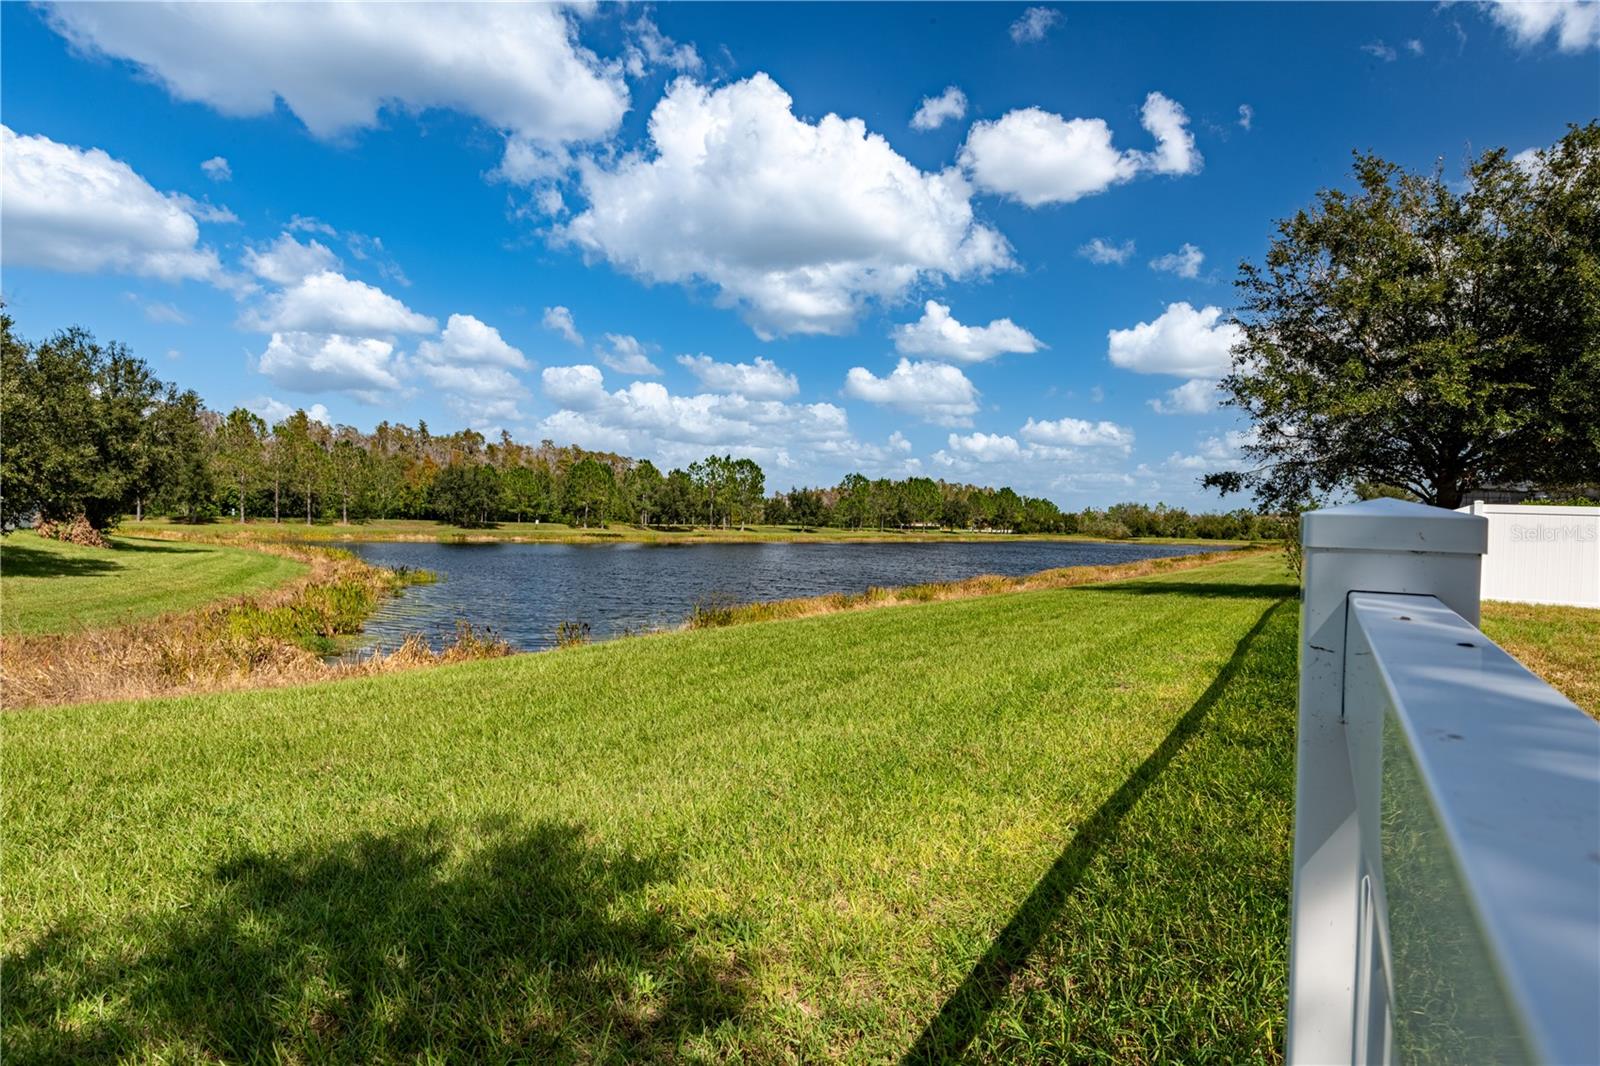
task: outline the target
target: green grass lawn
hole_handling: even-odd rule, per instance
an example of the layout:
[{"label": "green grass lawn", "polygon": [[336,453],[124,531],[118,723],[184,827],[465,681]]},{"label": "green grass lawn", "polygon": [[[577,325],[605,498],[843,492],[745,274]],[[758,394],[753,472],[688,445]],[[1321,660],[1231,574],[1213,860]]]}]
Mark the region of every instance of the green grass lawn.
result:
[{"label": "green grass lawn", "polygon": [[[581,528],[553,522],[503,522],[487,528],[466,528],[432,520],[388,519],[343,525],[286,520],[280,523],[253,519],[245,523],[223,521],[197,526],[154,519],[141,522],[125,521],[122,528],[128,532],[156,531],[218,539],[281,541],[376,540],[499,540],[541,542],[593,542],[620,541],[662,543],[774,541],[880,541],[893,542],[1027,540],[1101,541],[1105,538],[1054,534],[1021,535],[925,530],[816,528],[802,531],[799,527],[762,525],[744,529],[680,528],[645,528],[617,523],[605,528]],[[1146,537],[1127,539],[1128,543],[1194,543],[1222,546],[1250,543],[1243,541],[1205,541],[1196,539]]]},{"label": "green grass lawn", "polygon": [[1279,1058],[1289,889],[1296,619],[1279,559],[1256,556],[1144,580],[639,638],[545,654],[294,689],[22,712],[4,718],[4,1055],[7,1061],[106,1059],[343,1061],[942,1060],[1269,1061]]},{"label": "green grass lawn", "polygon": [[192,608],[219,598],[255,592],[287,581],[307,571],[303,563],[261,552],[189,543],[176,543],[122,536],[112,537],[112,549],[89,548],[41,538],[22,530],[0,540],[0,633],[43,634],[110,625]]}]

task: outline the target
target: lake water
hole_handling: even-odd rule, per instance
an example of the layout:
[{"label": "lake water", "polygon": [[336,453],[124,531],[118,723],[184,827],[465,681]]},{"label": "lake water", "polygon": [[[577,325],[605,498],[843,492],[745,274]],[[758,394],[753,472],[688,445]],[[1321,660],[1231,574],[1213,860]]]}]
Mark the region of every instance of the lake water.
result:
[{"label": "lake water", "polygon": [[1215,550],[1206,546],[997,540],[993,542],[893,543],[755,543],[674,545],[472,544],[365,542],[339,543],[374,565],[425,568],[441,576],[437,584],[410,587],[380,608],[365,628],[369,643],[392,647],[408,633],[421,632],[435,647],[453,638],[458,619],[489,628],[521,650],[551,647],[560,622],[587,622],[594,640],[632,632],[675,627],[684,621],[697,601],[719,599],[740,602],[780,599],[965,578],[981,574],[1024,575],[1055,567],[1111,564]]}]

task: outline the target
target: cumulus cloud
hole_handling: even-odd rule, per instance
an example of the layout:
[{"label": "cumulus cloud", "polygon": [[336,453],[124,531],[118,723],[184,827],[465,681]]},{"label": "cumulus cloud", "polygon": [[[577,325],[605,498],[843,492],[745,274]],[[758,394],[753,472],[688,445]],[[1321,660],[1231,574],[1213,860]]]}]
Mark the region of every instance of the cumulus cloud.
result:
[{"label": "cumulus cloud", "polygon": [[420,342],[410,369],[443,395],[446,405],[479,429],[521,419],[518,401],[527,396],[527,389],[513,371],[527,368],[528,362],[522,351],[506,342],[497,329],[468,314],[452,314],[439,339]]},{"label": "cumulus cloud", "polygon": [[966,326],[952,317],[948,306],[929,299],[924,306],[924,315],[916,322],[899,325],[892,331],[897,352],[913,355],[923,355],[965,363],[980,363],[1006,353],[1034,353],[1045,347],[1037,338],[1007,317],[992,321],[986,326]]},{"label": "cumulus cloud", "polygon": [[1244,465],[1243,449],[1258,440],[1257,431],[1253,429],[1231,430],[1219,435],[1209,435],[1202,440],[1196,452],[1187,454],[1176,451],[1169,457],[1165,464],[1171,468],[1184,471],[1207,472],[1223,469],[1235,469]]},{"label": "cumulus cloud", "polygon": [[129,60],[142,68],[175,98],[202,103],[230,117],[270,116],[280,100],[317,137],[327,139],[376,125],[384,107],[415,113],[435,107],[461,111],[524,141],[552,144],[600,139],[613,133],[627,108],[629,96],[620,71],[579,46],[568,11],[555,5],[450,4],[147,4],[57,4],[47,13],[51,26],[82,50]]},{"label": "cumulus cloud", "polygon": [[1238,125],[1246,131],[1251,131],[1254,117],[1254,109],[1249,103],[1239,105],[1238,112]]},{"label": "cumulus cloud", "polygon": [[332,391],[345,392],[365,402],[375,403],[401,387],[394,343],[383,339],[296,331],[273,332],[256,368],[262,374],[285,388],[304,393]]},{"label": "cumulus cloud", "polygon": [[268,297],[262,307],[245,315],[241,324],[261,331],[360,335],[414,333],[432,333],[438,327],[434,319],[414,312],[399,300],[375,287],[330,270],[324,270],[305,277],[291,286]]},{"label": "cumulus cloud", "polygon": [[1559,51],[1574,53],[1600,47],[1600,4],[1593,0],[1560,0],[1556,2],[1541,2],[1537,0],[1499,0],[1482,5],[1493,21],[1507,32],[1519,46],[1532,47],[1553,35]]},{"label": "cumulus cloud", "polygon": [[281,422],[294,414],[297,409],[303,409],[312,421],[331,426],[333,423],[327,407],[320,402],[301,408],[282,402],[270,396],[259,396],[247,404],[247,408],[271,425]]},{"label": "cumulus cloud", "polygon": [[558,305],[543,309],[542,326],[558,334],[570,343],[579,346],[583,346],[584,338],[576,328],[573,316],[569,309],[564,306]]},{"label": "cumulus cloud", "polygon": [[894,371],[885,377],[878,377],[864,367],[854,367],[848,371],[844,387],[847,396],[880,405],[894,407],[939,425],[966,426],[977,409],[978,390],[959,368],[938,362],[917,362],[901,357]]},{"label": "cumulus cloud", "polygon": [[1150,261],[1149,266],[1155,270],[1173,273],[1180,277],[1192,279],[1197,278],[1205,257],[1202,251],[1192,244],[1186,242],[1175,252],[1160,256]]},{"label": "cumulus cloud", "polygon": [[1077,254],[1097,264],[1110,264],[1121,265],[1133,256],[1136,244],[1131,239],[1118,244],[1113,244],[1102,238],[1096,237],[1078,248]]},{"label": "cumulus cloud", "polygon": [[777,470],[822,457],[852,457],[862,449],[851,437],[845,410],[831,403],[796,404],[725,393],[675,394],[658,382],[636,381],[621,389],[607,392],[601,370],[591,365],[546,368],[541,375],[543,391],[562,408],[541,422],[540,431],[553,439],[569,440],[584,447],[613,449],[636,455],[652,455],[677,466],[702,457],[709,449],[751,456]]},{"label": "cumulus cloud", "polygon": [[1107,420],[1091,421],[1067,417],[1056,420],[1035,420],[1030,417],[1020,431],[1024,439],[1037,444],[1065,447],[1105,447],[1118,449],[1124,452],[1130,451],[1135,438],[1132,430]]},{"label": "cumulus cloud", "polygon": [[1023,451],[1021,446],[1014,436],[974,432],[964,435],[951,433],[946,443],[952,452],[971,458],[979,462],[996,462],[1021,460]]},{"label": "cumulus cloud", "polygon": [[283,232],[272,244],[262,247],[249,247],[244,251],[243,262],[246,269],[262,279],[284,286],[294,285],[311,275],[338,269],[341,265],[337,256],[327,247],[314,239],[303,244],[288,232]]},{"label": "cumulus cloud", "polygon": [[1019,44],[1039,42],[1045,38],[1051,29],[1063,21],[1063,17],[1059,10],[1042,6],[1034,6],[1026,9],[1023,14],[1010,25],[1009,32],[1013,42]]},{"label": "cumulus cloud", "polygon": [[228,284],[215,251],[199,244],[199,223],[184,197],[158,192],[130,167],[99,149],[80,149],[36,135],[20,135],[0,125],[0,171],[4,193],[0,201],[0,262],[9,267],[28,266],[75,273],[110,271],[176,281],[191,279]]},{"label": "cumulus cloud", "polygon": [[1164,396],[1147,401],[1156,413],[1165,415],[1188,414],[1204,414],[1216,409],[1218,405],[1217,381],[1206,378],[1194,378],[1177,387],[1166,391]]},{"label": "cumulus cloud", "polygon": [[199,166],[207,177],[214,181],[223,182],[231,180],[232,176],[231,168],[226,157],[216,156],[203,161]]},{"label": "cumulus cloud", "polygon": [[1397,51],[1381,39],[1376,39],[1360,46],[1362,52],[1384,62],[1394,62],[1398,56]]},{"label": "cumulus cloud", "polygon": [[1185,301],[1171,304],[1156,320],[1122,330],[1114,329],[1108,332],[1108,355],[1114,365],[1140,373],[1158,373],[1184,376],[1218,378],[1231,367],[1231,348],[1243,339],[1242,330],[1235,324],[1220,321],[1223,311],[1214,305],[1197,310]]},{"label": "cumulus cloud", "polygon": [[959,159],[978,187],[1018,201],[1030,207],[1070,202],[1103,192],[1142,173],[1195,174],[1203,165],[1182,107],[1159,92],[1149,93],[1141,111],[1141,124],[1157,141],[1154,152],[1117,150],[1108,124],[1100,118],[1065,118],[1035,107],[1013,110],[997,120],[974,123]]},{"label": "cumulus cloud", "polygon": [[606,346],[595,346],[595,353],[606,367],[619,373],[637,376],[653,376],[661,374],[661,369],[650,360],[643,344],[631,335],[606,333]]},{"label": "cumulus cloud", "polygon": [[677,356],[677,362],[687,368],[704,389],[714,392],[739,394],[752,399],[784,399],[795,395],[799,389],[797,378],[770,360],[757,356],[752,363],[731,363],[719,362],[706,355],[685,355]]},{"label": "cumulus cloud", "polygon": [[911,128],[921,131],[934,130],[948,121],[958,121],[965,116],[967,109],[967,100],[964,93],[956,86],[949,86],[937,97],[925,97],[910,121]]},{"label": "cumulus cloud", "polygon": [[975,221],[968,183],[957,170],[925,174],[907,161],[861,121],[829,114],[814,123],[795,117],[788,94],[764,73],[716,89],[680,77],[650,115],[648,150],[629,153],[612,163],[581,162],[581,186],[589,206],[556,231],[556,236],[646,281],[711,285],[722,305],[739,308],[760,336],[846,332],[869,301],[895,299],[917,282],[980,275],[1012,265],[1009,246],[998,232]]}]

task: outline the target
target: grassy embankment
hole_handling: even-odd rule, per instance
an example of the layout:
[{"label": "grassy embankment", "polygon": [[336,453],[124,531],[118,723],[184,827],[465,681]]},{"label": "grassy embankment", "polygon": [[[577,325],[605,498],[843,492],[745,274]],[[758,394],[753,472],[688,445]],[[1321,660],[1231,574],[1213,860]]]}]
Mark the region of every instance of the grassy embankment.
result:
[{"label": "grassy embankment", "polygon": [[552,653],[308,687],[24,712],[4,720],[6,1058],[558,1059],[949,1059],[1276,1060],[1285,991],[1296,613],[1277,558],[1257,555],[1145,579],[646,637]]},{"label": "grassy embankment", "polygon": [[111,549],[87,548],[15,533],[0,545],[0,594],[4,623],[0,630],[0,705],[6,708],[280,684],[505,653],[509,649],[466,631],[454,646],[436,654],[418,639],[385,656],[352,664],[323,661],[359,628],[381,600],[410,583],[432,579],[426,572],[396,572],[367,565],[349,553],[289,544],[256,546],[256,550],[116,537]]},{"label": "grassy embankment", "polygon": [[184,544],[116,536],[111,549],[90,548],[42,538],[20,530],[0,540],[0,635],[47,634],[130,622],[189,609],[223,597],[246,595],[292,581],[308,572],[306,563],[289,557],[205,544]]},{"label": "grassy embankment", "polygon": [[[647,528],[616,523],[607,528],[581,528],[558,523],[505,522],[488,528],[468,528],[430,520],[375,520],[346,526],[326,523],[308,524],[289,520],[279,523],[253,519],[245,523],[221,521],[198,526],[157,520],[124,523],[123,529],[134,532],[227,541],[294,542],[333,540],[570,543],[634,542],[667,544],[686,543],[797,542],[827,541],[877,543],[983,542],[1029,540],[1104,542],[1106,538],[1069,534],[998,534],[969,531],[813,528],[804,530],[795,526],[752,526],[746,529],[698,527]],[[1122,540],[1117,543],[1192,543],[1227,546],[1251,542],[1144,537]]]}]

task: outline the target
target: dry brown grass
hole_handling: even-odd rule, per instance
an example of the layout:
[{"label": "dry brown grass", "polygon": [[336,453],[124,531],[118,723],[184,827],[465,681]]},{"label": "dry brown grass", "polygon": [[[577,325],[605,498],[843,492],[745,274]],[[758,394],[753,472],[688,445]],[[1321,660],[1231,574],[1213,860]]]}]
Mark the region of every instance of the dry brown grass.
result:
[{"label": "dry brown grass", "polygon": [[0,708],[6,709],[283,685],[381,673],[427,665],[510,654],[510,646],[464,627],[453,645],[435,653],[420,637],[409,638],[397,649],[352,660],[328,661],[339,637],[355,633],[377,604],[415,578],[365,564],[347,552],[261,544],[256,549],[297,559],[311,567],[305,576],[280,588],[212,603],[200,609],[123,626],[79,630],[70,634],[0,637]]},{"label": "dry brown grass", "polygon": [[1124,580],[1195,568],[1242,555],[1280,549],[1264,546],[1183,556],[1149,559],[1131,563],[1051,569],[1020,577],[981,575],[963,580],[884,588],[874,586],[859,594],[842,593],[758,603],[703,602],[696,605],[687,625],[691,628],[711,628],[755,622],[800,618],[902,604],[948,601],[1017,592],[1057,589],[1087,584]]}]

